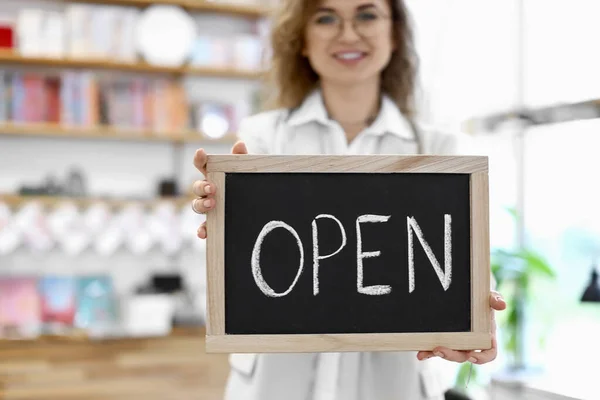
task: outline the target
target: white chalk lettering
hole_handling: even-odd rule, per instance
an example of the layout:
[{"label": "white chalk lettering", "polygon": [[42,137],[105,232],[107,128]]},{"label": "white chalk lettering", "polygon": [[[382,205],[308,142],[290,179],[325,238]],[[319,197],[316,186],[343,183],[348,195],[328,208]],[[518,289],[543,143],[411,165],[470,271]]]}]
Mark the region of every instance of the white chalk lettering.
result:
[{"label": "white chalk lettering", "polygon": [[[339,253],[345,246],[347,242],[346,234],[344,228],[342,224],[337,218],[332,215],[326,214],[319,214],[312,222],[313,253],[313,294],[316,296],[319,292],[319,261],[333,256]],[[333,219],[338,225],[340,229],[342,237],[342,242],[339,248],[333,253],[326,255],[321,256],[319,253],[318,236],[318,232],[316,220],[322,218],[326,218]]]},{"label": "white chalk lettering", "polygon": [[359,293],[369,295],[383,295],[391,293],[391,286],[387,285],[376,285],[363,287],[363,258],[371,258],[378,257],[381,253],[380,251],[362,252],[362,239],[360,225],[362,223],[379,223],[388,221],[391,216],[367,215],[362,215],[357,218],[356,223],[357,245],[357,289]]},{"label": "white chalk lettering", "polygon": [[445,214],[444,218],[445,222],[444,245],[444,270],[442,270],[440,265],[431,248],[426,241],[420,228],[414,217],[407,217],[408,245],[409,289],[409,293],[413,292],[415,288],[414,255],[413,242],[413,232],[416,234],[441,283],[444,290],[448,290],[452,279],[452,263],[451,222],[451,215]]},{"label": "white chalk lettering", "polygon": [[[251,263],[253,276],[256,283],[262,292],[269,297],[281,297],[285,296],[292,291],[302,273],[304,265],[304,255],[302,243],[298,234],[291,226],[281,221],[271,221],[264,226],[259,235],[255,243],[253,250]],[[264,280],[260,266],[260,254],[262,243],[268,233],[277,228],[283,228],[289,231],[295,238],[300,252],[300,262],[298,271],[293,282],[285,292],[279,293],[275,292]]]}]

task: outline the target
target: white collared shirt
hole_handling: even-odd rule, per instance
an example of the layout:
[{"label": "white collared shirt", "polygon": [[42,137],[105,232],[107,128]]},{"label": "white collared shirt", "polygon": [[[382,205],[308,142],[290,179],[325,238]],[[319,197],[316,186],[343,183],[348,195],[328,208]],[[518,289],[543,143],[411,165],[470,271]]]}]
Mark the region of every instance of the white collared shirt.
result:
[{"label": "white collared shirt", "polygon": [[[226,400],[342,400],[441,399],[449,384],[432,368],[437,360],[417,361],[415,352],[400,352],[362,353],[349,352],[345,353],[293,354],[232,354],[230,358],[232,369],[226,392]],[[300,155],[326,154],[341,155],[366,154],[417,154],[419,145],[408,122],[391,99],[384,95],[380,112],[374,122],[364,130],[349,144],[341,126],[327,115],[321,92],[317,89],[307,97],[300,107],[294,110],[282,109],[261,113],[246,119],[240,124],[238,137],[245,142],[250,154],[277,154]],[[422,154],[450,155],[455,153],[457,136],[423,129],[419,131]]]},{"label": "white collared shirt", "polygon": [[[336,122],[328,117],[320,90],[314,90],[296,110],[280,109],[257,114],[242,121],[239,130],[239,138],[245,142],[251,154],[327,154],[340,155],[363,154],[418,154],[418,143],[408,122],[391,99],[387,95],[383,97],[380,113],[372,124],[363,130],[349,145],[342,127]],[[456,147],[456,136],[420,128],[420,136],[423,154],[454,154]]]}]

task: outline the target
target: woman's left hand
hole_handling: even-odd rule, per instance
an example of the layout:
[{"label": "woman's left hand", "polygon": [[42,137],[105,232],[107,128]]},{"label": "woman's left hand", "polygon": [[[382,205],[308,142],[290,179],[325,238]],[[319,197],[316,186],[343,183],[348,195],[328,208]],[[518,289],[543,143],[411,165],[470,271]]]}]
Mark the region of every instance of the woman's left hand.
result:
[{"label": "woman's left hand", "polygon": [[484,364],[492,361],[496,358],[497,354],[496,327],[495,316],[495,310],[500,311],[506,309],[506,304],[503,298],[498,292],[492,291],[490,294],[490,305],[492,309],[491,321],[492,341],[492,347],[489,349],[481,351],[472,350],[468,351],[460,351],[454,350],[444,347],[437,347],[431,351],[422,351],[418,352],[417,357],[420,360],[424,360],[436,356],[446,360],[461,363],[468,361],[474,364]]}]

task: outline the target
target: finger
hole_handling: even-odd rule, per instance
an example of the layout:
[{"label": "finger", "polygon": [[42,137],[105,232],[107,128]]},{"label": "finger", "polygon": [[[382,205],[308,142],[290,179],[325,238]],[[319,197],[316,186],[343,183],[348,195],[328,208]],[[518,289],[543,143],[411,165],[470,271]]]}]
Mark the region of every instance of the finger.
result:
[{"label": "finger", "polygon": [[201,224],[197,232],[197,236],[201,239],[206,239],[207,237],[207,233],[206,224],[205,222]]},{"label": "finger", "polygon": [[502,296],[500,293],[493,291],[490,294],[490,305],[493,309],[498,310],[500,311],[505,309],[507,305]]},{"label": "finger", "polygon": [[432,351],[419,351],[417,354],[417,359],[422,360],[420,361],[425,360],[434,357],[434,355]]},{"label": "finger", "polygon": [[[433,355],[447,360],[461,363],[467,361],[476,364],[484,364],[493,361],[497,356],[496,326],[495,311],[492,309],[491,320],[492,344],[491,348],[481,351],[459,351],[453,350],[443,347],[438,347],[433,350]],[[420,352],[416,355],[421,361],[430,357],[429,352]]]},{"label": "finger", "polygon": [[246,146],[244,142],[242,141],[237,141],[233,146],[231,152],[233,154],[248,154],[248,151]]},{"label": "finger", "polygon": [[204,149],[200,148],[195,153],[193,161],[194,162],[194,166],[205,176],[206,176],[206,171],[207,155]]},{"label": "finger", "polygon": [[216,190],[216,186],[211,182],[206,180],[200,180],[193,183],[193,192],[196,196],[203,197],[209,196],[214,194]]},{"label": "finger", "polygon": [[478,352],[473,351],[469,353],[469,361],[475,364],[484,364],[492,361],[496,359],[497,355],[497,344],[495,334],[492,338],[492,345],[491,349],[485,350]]},{"label": "finger", "polygon": [[497,356],[497,346],[496,331],[497,327],[495,315],[495,310],[491,311],[490,329],[492,336],[492,341],[490,349],[486,349],[480,352],[475,351],[471,351],[469,357],[469,361],[473,363],[480,364],[484,364],[488,362],[493,361]]},{"label": "finger", "polygon": [[469,357],[469,352],[463,351],[452,350],[448,348],[444,347],[438,347],[433,350],[433,354],[438,357],[442,358],[446,360],[461,363],[467,361]]},{"label": "finger", "polygon": [[215,199],[213,198],[205,198],[201,199],[194,199],[192,202],[192,207],[193,211],[199,214],[202,214],[207,212],[214,208],[215,203]]},{"label": "finger", "polygon": [[492,335],[495,337],[496,333],[496,326],[497,328],[496,321],[495,311],[493,308],[491,311],[490,326]]}]

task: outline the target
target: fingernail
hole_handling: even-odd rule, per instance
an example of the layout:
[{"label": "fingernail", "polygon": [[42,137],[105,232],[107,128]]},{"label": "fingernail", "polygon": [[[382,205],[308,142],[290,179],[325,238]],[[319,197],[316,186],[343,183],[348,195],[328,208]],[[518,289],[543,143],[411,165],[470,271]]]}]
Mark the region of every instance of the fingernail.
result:
[{"label": "fingernail", "polygon": [[504,302],[504,300],[501,296],[497,296],[495,297],[496,301],[503,302]]},{"label": "fingernail", "polygon": [[211,200],[205,200],[203,203],[204,207],[210,207],[212,202]]},{"label": "fingernail", "polygon": [[477,359],[473,357],[470,357],[468,361],[471,363],[477,363]]},{"label": "fingernail", "polygon": [[441,352],[437,351],[433,353],[435,354],[434,355],[441,358],[444,358],[444,354]]},{"label": "fingernail", "polygon": [[211,193],[211,187],[208,185],[207,184],[204,188],[204,192],[207,193]]}]

